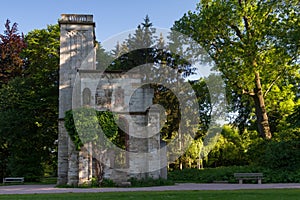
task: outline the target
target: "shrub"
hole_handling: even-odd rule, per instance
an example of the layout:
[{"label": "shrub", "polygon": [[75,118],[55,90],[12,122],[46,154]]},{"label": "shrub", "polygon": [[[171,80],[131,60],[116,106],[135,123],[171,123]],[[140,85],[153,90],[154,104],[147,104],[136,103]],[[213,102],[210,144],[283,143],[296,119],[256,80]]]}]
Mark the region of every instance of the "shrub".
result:
[{"label": "shrub", "polygon": [[278,141],[273,140],[271,141],[263,141],[259,143],[252,145],[249,151],[249,153],[253,159],[253,164],[267,168],[277,171],[295,171],[299,169],[300,163],[300,140],[294,139],[296,140]]},{"label": "shrub", "polygon": [[103,178],[103,180],[101,184],[101,187],[116,187],[116,183],[112,180],[111,179]]},{"label": "shrub", "polygon": [[[255,166],[231,166],[229,167],[210,168],[204,169],[191,169],[175,170],[168,173],[169,179],[175,182],[183,182],[206,183],[212,183],[215,181],[227,181],[230,183],[235,183],[238,181],[234,177],[233,173],[251,173],[260,172],[264,174],[263,183],[300,183],[300,169],[293,171],[281,170],[277,170],[266,168]],[[250,181],[253,182],[255,181]]]}]

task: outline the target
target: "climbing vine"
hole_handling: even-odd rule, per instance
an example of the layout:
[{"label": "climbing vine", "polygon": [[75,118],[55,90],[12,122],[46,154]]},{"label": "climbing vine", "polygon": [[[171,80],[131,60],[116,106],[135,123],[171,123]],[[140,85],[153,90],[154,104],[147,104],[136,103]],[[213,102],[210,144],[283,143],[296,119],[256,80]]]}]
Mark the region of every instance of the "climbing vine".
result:
[{"label": "climbing vine", "polygon": [[94,144],[99,144],[99,140],[101,140],[101,136],[100,127],[107,138],[113,143],[118,146],[121,146],[120,142],[118,130],[118,126],[116,123],[118,116],[113,115],[113,113],[108,111],[96,111],[95,109],[86,107],[81,107],[83,108],[79,108],[67,111],[65,114],[65,127],[71,139],[75,145],[77,151],[86,143],[91,142]]}]

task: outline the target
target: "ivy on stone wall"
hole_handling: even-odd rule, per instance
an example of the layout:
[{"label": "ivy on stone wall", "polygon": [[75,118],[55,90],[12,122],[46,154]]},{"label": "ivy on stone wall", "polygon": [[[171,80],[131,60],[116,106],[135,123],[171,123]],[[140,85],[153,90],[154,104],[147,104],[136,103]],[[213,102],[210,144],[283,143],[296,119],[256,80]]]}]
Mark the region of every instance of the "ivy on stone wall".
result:
[{"label": "ivy on stone wall", "polygon": [[95,145],[104,144],[103,138],[100,137],[104,135],[101,134],[101,130],[108,139],[114,144],[118,146],[123,146],[120,139],[119,135],[118,126],[116,123],[118,116],[113,115],[113,113],[108,111],[96,111],[95,109],[87,107],[79,108],[67,111],[65,114],[65,127],[71,139],[75,145],[76,149],[79,150],[85,144],[90,142]]},{"label": "ivy on stone wall", "polygon": [[65,127],[68,133],[76,148],[76,150],[80,150],[80,149],[83,145],[80,139],[76,130],[76,129],[73,117],[73,111],[71,110],[65,112]]}]

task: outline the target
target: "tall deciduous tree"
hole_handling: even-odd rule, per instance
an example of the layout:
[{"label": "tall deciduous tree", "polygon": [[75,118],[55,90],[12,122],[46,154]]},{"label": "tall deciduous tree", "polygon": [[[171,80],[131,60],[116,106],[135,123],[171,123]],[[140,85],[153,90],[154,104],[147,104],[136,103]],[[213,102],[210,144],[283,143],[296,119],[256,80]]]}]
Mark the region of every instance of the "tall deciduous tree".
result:
[{"label": "tall deciduous tree", "polygon": [[[269,122],[268,111],[273,110],[269,100],[275,85],[283,96],[291,87],[291,82],[287,80],[296,73],[296,70],[299,66],[299,14],[300,6],[298,1],[294,0],[265,1],[249,0],[230,0],[226,1],[222,0],[202,0],[198,5],[196,11],[187,13],[179,20],[175,22],[173,29],[181,32],[191,37],[205,48],[216,64],[217,68],[221,71],[227,86],[229,97],[239,113],[249,115],[253,110],[243,108],[253,106],[257,124],[257,129],[261,136],[268,139],[272,138],[271,128]],[[287,101],[286,97],[282,96],[281,101]]]},{"label": "tall deciduous tree", "polygon": [[[18,76],[22,75],[24,62],[21,57],[21,53],[25,46],[24,37],[18,33],[17,24],[18,23],[14,23],[11,27],[11,22],[7,19],[5,25],[5,29],[4,34],[0,34],[0,88],[6,85],[8,81]],[[11,153],[9,152],[8,147],[7,139],[4,134],[0,134],[0,144],[1,142],[0,149],[0,176],[2,177],[7,174],[7,170],[8,158]],[[4,117],[3,120],[6,121],[10,119]],[[1,117],[5,116],[2,112]],[[2,127],[3,130],[7,127]],[[10,112],[12,111],[7,111]]]},{"label": "tall deciduous tree", "polygon": [[22,52],[23,59],[26,60],[26,67],[23,72],[24,76],[18,77],[12,79],[0,89],[0,141],[4,142],[1,146],[1,150],[0,154],[4,153],[6,162],[4,166],[6,170],[3,174],[15,176],[24,176],[27,178],[37,178],[43,175],[43,165],[52,166],[55,170],[55,145],[54,143],[57,138],[58,98],[58,79],[59,57],[59,26],[55,25],[41,30],[35,30],[28,33],[25,38],[27,46]]},{"label": "tall deciduous tree", "polygon": [[4,34],[0,34],[0,85],[5,84],[12,78],[22,75],[22,73],[24,69],[24,61],[21,57],[21,53],[22,51],[26,46],[24,39],[23,34],[21,36],[18,32],[17,23],[14,23],[11,27],[11,23],[8,19],[5,24],[5,29]]}]

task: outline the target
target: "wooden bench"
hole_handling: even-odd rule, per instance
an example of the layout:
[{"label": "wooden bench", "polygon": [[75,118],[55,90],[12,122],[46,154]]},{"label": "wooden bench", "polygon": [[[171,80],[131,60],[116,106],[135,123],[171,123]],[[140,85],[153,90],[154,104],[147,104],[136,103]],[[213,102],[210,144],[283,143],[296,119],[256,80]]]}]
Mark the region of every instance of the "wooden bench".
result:
[{"label": "wooden bench", "polygon": [[121,187],[130,187],[131,186],[131,182],[122,182],[118,185]]},{"label": "wooden bench", "polygon": [[258,184],[261,184],[262,182],[263,177],[263,173],[234,173],[234,177],[239,180],[239,184],[243,184],[243,180],[258,180]]},{"label": "wooden bench", "polygon": [[3,184],[8,183],[24,183],[24,177],[5,177],[7,178],[3,178]]}]

